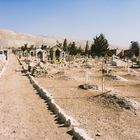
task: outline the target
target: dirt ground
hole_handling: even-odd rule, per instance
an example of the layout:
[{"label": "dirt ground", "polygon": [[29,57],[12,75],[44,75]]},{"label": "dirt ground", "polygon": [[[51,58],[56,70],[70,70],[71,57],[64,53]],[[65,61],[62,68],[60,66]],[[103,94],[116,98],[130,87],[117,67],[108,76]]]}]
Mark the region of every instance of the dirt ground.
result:
[{"label": "dirt ground", "polygon": [[45,101],[40,98],[36,93],[36,92],[31,85],[27,77],[22,73],[21,72],[22,69],[14,55],[11,55],[7,66],[3,76],[0,79],[0,140],[67,140],[72,139],[70,135],[67,134],[68,129],[66,128],[60,126],[62,125],[57,124],[55,116],[49,111],[46,104],[45,105]]},{"label": "dirt ground", "polygon": [[4,62],[0,60],[0,72],[1,72],[5,64]]},{"label": "dirt ground", "polygon": [[[81,123],[80,127],[85,129],[89,134],[91,136],[97,140],[140,140],[140,117],[139,113],[126,109],[122,108],[118,106],[112,102],[110,102],[105,98],[101,96],[95,96],[101,93],[97,91],[90,90],[88,91],[77,88],[77,87],[85,82],[85,68],[77,66],[78,67],[71,67],[66,70],[65,75],[60,72],[44,78],[36,78],[42,86],[46,88],[53,96],[58,104],[66,111],[66,113],[74,117],[78,121]],[[117,76],[118,75],[124,78],[123,80],[115,80],[107,78],[105,80],[105,86],[106,90],[112,90],[108,95],[115,95],[119,97],[126,97],[131,98],[139,102],[140,100],[140,83],[139,76],[140,72],[137,69],[138,74],[136,77],[134,73],[128,75],[127,71],[122,68],[118,68],[110,66],[109,66]],[[102,80],[101,75],[101,65],[96,64],[95,61],[92,61],[93,66],[90,70],[89,81],[90,84],[98,85],[100,89]]]}]

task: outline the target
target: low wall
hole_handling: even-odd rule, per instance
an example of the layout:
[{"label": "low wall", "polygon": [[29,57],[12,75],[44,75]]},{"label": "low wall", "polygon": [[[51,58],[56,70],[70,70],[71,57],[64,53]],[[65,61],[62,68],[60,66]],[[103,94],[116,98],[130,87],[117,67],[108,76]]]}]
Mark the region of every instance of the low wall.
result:
[{"label": "low wall", "polygon": [[30,75],[28,75],[29,78],[33,86],[38,92],[41,97],[46,100],[49,107],[53,113],[55,113],[61,122],[62,124],[63,122],[64,126],[73,128],[72,129],[72,132],[73,136],[77,138],[79,140],[93,140],[93,138],[90,138],[84,130],[79,128],[79,126],[80,124],[72,117],[66,114],[64,110],[58,105],[55,102],[55,101],[52,96],[47,90],[40,86],[38,82]]}]

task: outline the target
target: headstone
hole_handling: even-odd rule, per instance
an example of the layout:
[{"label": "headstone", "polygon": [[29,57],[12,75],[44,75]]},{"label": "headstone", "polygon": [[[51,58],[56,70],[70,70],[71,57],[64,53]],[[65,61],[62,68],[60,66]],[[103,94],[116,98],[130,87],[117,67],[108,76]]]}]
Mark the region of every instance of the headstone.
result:
[{"label": "headstone", "polygon": [[89,84],[89,72],[87,68],[85,71],[85,84]]}]

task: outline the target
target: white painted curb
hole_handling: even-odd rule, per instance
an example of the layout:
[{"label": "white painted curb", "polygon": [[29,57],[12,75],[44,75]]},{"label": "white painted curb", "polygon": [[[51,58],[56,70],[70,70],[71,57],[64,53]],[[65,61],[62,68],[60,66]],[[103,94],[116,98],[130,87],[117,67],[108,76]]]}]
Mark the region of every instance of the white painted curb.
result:
[{"label": "white painted curb", "polygon": [[44,97],[47,101],[51,110],[56,114],[57,114],[57,115],[61,120],[64,124],[66,126],[79,126],[80,124],[73,118],[65,113],[65,112],[60,106],[55,103],[55,101],[51,95],[46,89],[42,88],[34,78],[30,75],[28,75],[28,76],[30,80],[33,85],[39,92],[40,93],[45,95]]},{"label": "white painted curb", "polygon": [[72,117],[66,114],[64,110],[58,105],[55,102],[55,101],[52,96],[46,89],[42,88],[34,78],[30,75],[28,75],[28,76],[30,80],[33,85],[39,92],[40,93],[45,95],[44,97],[48,103],[48,104],[50,108],[58,117],[64,124],[64,125],[70,127],[70,125],[73,129],[72,130],[73,136],[74,136],[79,140],[94,140],[94,139],[89,137],[86,132],[82,129],[78,128],[80,124]]},{"label": "white painted curb", "polygon": [[89,137],[84,130],[77,127],[75,127],[71,130],[73,131],[73,135],[79,140],[94,140],[94,139]]}]

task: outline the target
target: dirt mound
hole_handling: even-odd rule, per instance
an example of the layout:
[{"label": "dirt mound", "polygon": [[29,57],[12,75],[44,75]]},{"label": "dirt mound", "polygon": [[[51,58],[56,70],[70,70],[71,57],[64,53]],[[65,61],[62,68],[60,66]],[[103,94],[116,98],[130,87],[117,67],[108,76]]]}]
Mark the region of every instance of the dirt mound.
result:
[{"label": "dirt mound", "polygon": [[103,98],[101,99],[108,101],[106,102],[111,103],[115,104],[115,105],[125,109],[133,109],[133,107],[123,98],[119,98],[115,95],[111,95],[107,94],[100,97]]},{"label": "dirt mound", "polygon": [[91,102],[92,101],[99,102],[103,104],[103,106],[111,108],[118,108],[119,106],[120,109],[124,109],[128,110],[135,111],[135,109],[133,105],[127,100],[124,98],[117,97],[116,95],[106,94],[101,94],[101,95],[90,97]]},{"label": "dirt mound", "polygon": [[106,79],[113,80],[115,80],[126,81],[128,80],[118,75],[108,74],[104,75],[106,76]]},{"label": "dirt mound", "polygon": [[48,73],[45,67],[41,67],[37,65],[37,66],[34,67],[31,73],[32,76],[40,78],[38,77],[46,77]]},{"label": "dirt mound", "polygon": [[51,77],[55,78],[53,79],[62,80],[68,80],[73,79],[67,75],[66,75],[64,71],[59,71],[56,73],[51,75]]},{"label": "dirt mound", "polygon": [[98,90],[98,86],[97,85],[93,85],[85,84],[83,85],[79,85],[80,90],[81,89],[88,90]]}]

